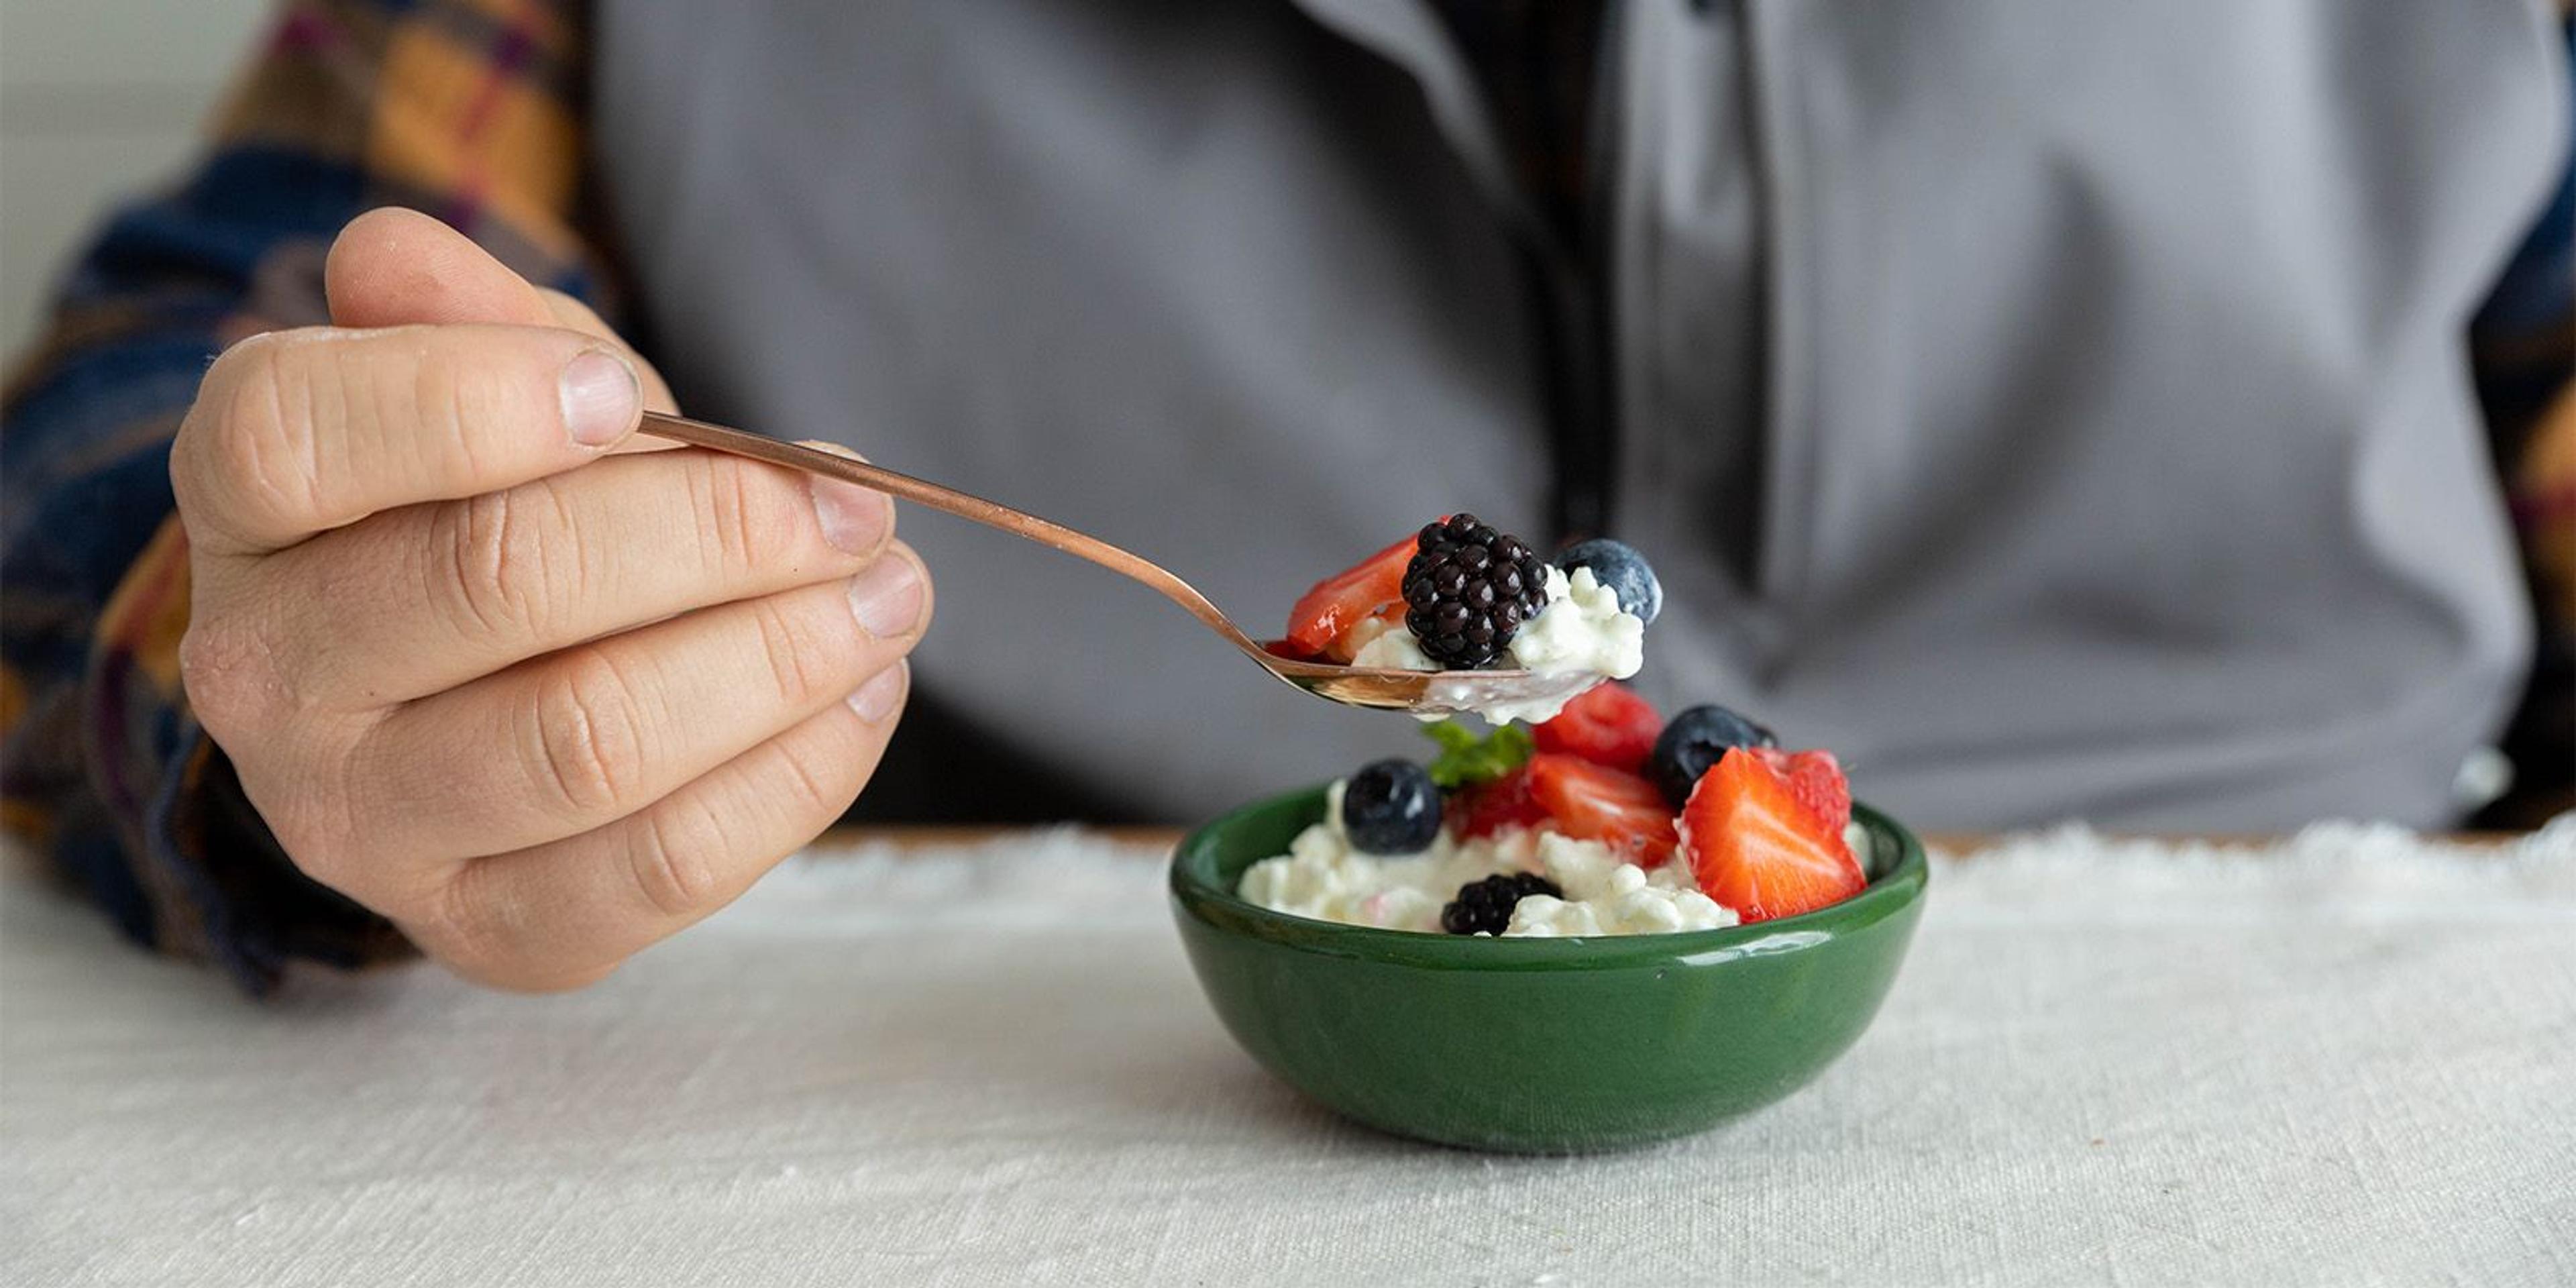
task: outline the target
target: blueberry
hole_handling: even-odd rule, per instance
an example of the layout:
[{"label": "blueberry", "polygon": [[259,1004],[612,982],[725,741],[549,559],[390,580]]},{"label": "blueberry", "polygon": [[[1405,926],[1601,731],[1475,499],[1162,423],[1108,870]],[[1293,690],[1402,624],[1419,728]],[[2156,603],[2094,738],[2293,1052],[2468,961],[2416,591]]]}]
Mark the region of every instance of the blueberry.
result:
[{"label": "blueberry", "polygon": [[1599,582],[1612,589],[1623,609],[1650,624],[1659,616],[1663,596],[1659,581],[1644,557],[1633,547],[1610,538],[1595,538],[1575,543],[1557,554],[1555,565],[1570,575],[1575,569],[1589,567]]},{"label": "blueberry", "polygon": [[1704,704],[1683,710],[1671,718],[1659,736],[1647,763],[1647,772],[1676,811],[1682,807],[1703,774],[1719,760],[1728,748],[1742,746],[1776,747],[1779,743],[1771,730],[1720,705]]},{"label": "blueberry", "polygon": [[1439,833],[1441,821],[1441,795],[1425,768],[1403,759],[1387,759],[1366,766],[1346,779],[1342,800],[1342,823],[1353,848],[1370,854],[1395,855],[1418,853],[1428,848]]}]

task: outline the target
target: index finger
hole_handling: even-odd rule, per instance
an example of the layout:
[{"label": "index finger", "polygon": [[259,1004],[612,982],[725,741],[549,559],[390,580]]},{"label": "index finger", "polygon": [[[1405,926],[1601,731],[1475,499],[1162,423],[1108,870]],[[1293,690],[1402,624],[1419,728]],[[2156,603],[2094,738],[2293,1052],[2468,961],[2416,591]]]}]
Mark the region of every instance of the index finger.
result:
[{"label": "index finger", "polygon": [[615,347],[569,329],[502,325],[443,325],[364,330],[316,328],[251,337],[225,352],[210,370],[172,448],[172,480],[193,541],[211,553],[265,553],[396,506],[466,497],[515,486],[595,460],[632,434],[640,416],[643,389],[633,363]]}]

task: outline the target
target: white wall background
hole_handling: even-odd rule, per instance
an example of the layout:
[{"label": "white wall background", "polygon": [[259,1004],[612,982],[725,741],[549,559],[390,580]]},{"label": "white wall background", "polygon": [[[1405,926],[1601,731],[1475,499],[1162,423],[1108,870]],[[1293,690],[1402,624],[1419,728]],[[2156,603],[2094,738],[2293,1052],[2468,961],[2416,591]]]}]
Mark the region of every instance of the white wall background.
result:
[{"label": "white wall background", "polygon": [[69,256],[110,204],[168,181],[195,149],[205,114],[263,31],[270,0],[0,0],[0,346],[13,354],[35,335],[43,299]]}]

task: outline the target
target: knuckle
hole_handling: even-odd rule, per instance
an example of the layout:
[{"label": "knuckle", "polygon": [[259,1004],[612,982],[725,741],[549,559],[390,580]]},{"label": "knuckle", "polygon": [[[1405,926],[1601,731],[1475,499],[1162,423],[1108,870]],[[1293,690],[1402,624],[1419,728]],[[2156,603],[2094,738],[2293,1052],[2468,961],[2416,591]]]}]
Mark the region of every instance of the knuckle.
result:
[{"label": "knuckle", "polygon": [[775,771],[763,776],[764,789],[775,794],[784,810],[797,821],[819,831],[846,810],[857,796],[859,783],[852,781],[847,767],[859,763],[859,756],[848,748],[791,738],[778,741]]},{"label": "knuckle", "polygon": [[216,504],[259,528],[292,527],[310,520],[321,509],[320,428],[326,403],[338,403],[341,390],[335,363],[307,332],[266,332],[238,342],[219,357],[202,388],[198,407],[191,412],[187,463],[202,479]]},{"label": "knuckle", "polygon": [[378,419],[408,426],[415,441],[437,444],[454,454],[469,478],[488,478],[495,463],[487,459],[487,441],[474,427],[513,424],[525,417],[514,371],[495,369],[472,354],[447,345],[425,344],[417,350],[404,382],[389,380],[375,392]]},{"label": "knuckle", "polygon": [[804,500],[802,484],[779,470],[735,457],[706,452],[689,453],[691,474],[689,491],[696,509],[696,531],[705,535],[700,550],[710,572],[727,578],[749,575],[769,552],[795,548],[802,532],[815,524],[810,504]]},{"label": "knuckle", "polygon": [[634,691],[612,661],[595,649],[575,652],[561,659],[538,691],[530,724],[532,772],[537,788],[550,797],[547,803],[577,819],[625,812],[643,784],[648,757]]},{"label": "knuckle", "polygon": [[694,920],[723,903],[726,894],[715,856],[728,853],[724,820],[708,805],[695,799],[674,803],[672,810],[657,810],[642,820],[628,853],[630,872],[640,898],[659,916],[675,920]]},{"label": "knuckle", "polygon": [[182,687],[197,722],[221,744],[229,744],[266,723],[278,690],[271,653],[257,634],[219,616],[194,617],[180,640],[177,657]]},{"label": "knuckle", "polygon": [[459,632],[492,635],[521,635],[545,632],[564,595],[578,593],[553,553],[542,516],[547,507],[560,508],[552,481],[541,481],[521,487],[482,494],[440,507],[432,526],[432,540],[426,543],[428,597]]},{"label": "knuckle", "polygon": [[766,670],[779,702],[789,709],[803,709],[843,687],[832,683],[830,666],[818,666],[817,652],[828,646],[823,639],[801,627],[794,615],[782,603],[777,595],[750,604],[751,620]]},{"label": "knuckle", "polygon": [[522,993],[564,992],[584,987],[614,972],[619,960],[596,961],[596,954],[564,953],[559,943],[540,956],[530,946],[556,939],[541,922],[542,912],[511,896],[493,876],[498,870],[487,862],[468,864],[429,901],[422,915],[404,928],[434,958],[460,976],[486,986]]},{"label": "knuckle", "polygon": [[462,973],[480,974],[504,963],[508,955],[501,945],[505,935],[501,924],[510,918],[508,904],[492,896],[489,863],[469,863],[441,888],[410,932],[425,948]]},{"label": "knuckle", "polygon": [[298,695],[298,687],[282,672],[270,637],[249,618],[232,614],[204,614],[191,622],[176,651],[189,716],[225,751],[268,832],[299,870],[335,890],[350,894],[364,873],[356,863],[352,762],[363,749],[363,740],[351,741],[348,728]]}]

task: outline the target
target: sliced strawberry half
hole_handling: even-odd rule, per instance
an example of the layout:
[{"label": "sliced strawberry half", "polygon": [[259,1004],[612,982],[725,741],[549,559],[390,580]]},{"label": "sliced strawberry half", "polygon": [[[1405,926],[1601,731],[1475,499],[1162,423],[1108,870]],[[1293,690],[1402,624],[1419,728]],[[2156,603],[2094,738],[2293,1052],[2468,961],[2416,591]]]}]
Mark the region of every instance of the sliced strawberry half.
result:
[{"label": "sliced strawberry half", "polygon": [[1734,747],[1702,776],[1680,815],[1687,853],[1703,893],[1734,910],[1748,923],[1795,915],[1829,905],[1861,892],[1867,881],[1838,827],[1832,826],[1800,798],[1788,779],[1763,758]]},{"label": "sliced strawberry half", "polygon": [[1607,767],[1633,773],[1641,769],[1652,752],[1664,722],[1649,702],[1615,681],[1603,681],[1573,700],[1557,716],[1534,727],[1532,733],[1538,751],[1570,754]]},{"label": "sliced strawberry half", "polygon": [[1629,861],[1650,867],[1670,857],[1679,841],[1675,818],[1654,785],[1643,777],[1563,753],[1537,753],[1527,765],[1532,793],[1556,830],[1571,837],[1599,841]]},{"label": "sliced strawberry half", "polygon": [[1851,798],[1847,779],[1832,752],[1820,749],[1788,752],[1773,748],[1757,748],[1752,751],[1787,781],[1792,794],[1838,833],[1849,824],[1851,810]]},{"label": "sliced strawberry half", "polygon": [[1292,608],[1284,643],[1299,656],[1348,663],[1357,646],[1345,644],[1361,622],[1391,613],[1400,614],[1403,606],[1402,580],[1417,547],[1417,538],[1409,535],[1373,555],[1359,565],[1316,584]]},{"label": "sliced strawberry half", "polygon": [[1549,817],[1532,792],[1529,767],[1524,764],[1497,778],[1457,790],[1443,811],[1461,840],[1491,835],[1505,828],[1537,826]]}]

